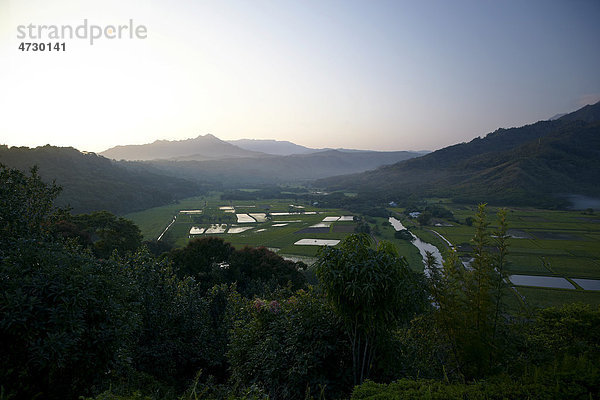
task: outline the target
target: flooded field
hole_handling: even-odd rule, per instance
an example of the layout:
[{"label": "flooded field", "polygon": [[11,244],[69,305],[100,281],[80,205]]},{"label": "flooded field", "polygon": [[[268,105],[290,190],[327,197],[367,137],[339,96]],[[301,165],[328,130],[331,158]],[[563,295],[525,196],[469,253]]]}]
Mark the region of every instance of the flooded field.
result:
[{"label": "flooded field", "polygon": [[247,214],[255,220],[255,221],[260,223],[265,222],[267,221],[267,217],[266,213],[249,213],[251,214]]},{"label": "flooded field", "polygon": [[[212,235],[221,237],[237,248],[245,246],[277,248],[283,257],[315,257],[320,246],[336,245],[355,230],[354,216],[343,210],[318,208],[306,203],[305,209],[290,209],[290,203],[279,200],[259,201],[241,201],[226,205],[219,199],[192,198],[177,205],[165,206],[134,214],[132,218],[141,228],[147,240],[164,240],[176,246],[184,246],[191,238]],[[572,298],[566,293],[585,292],[585,299],[600,298],[600,219],[598,215],[572,211],[556,211],[525,209],[515,209],[508,212],[510,244],[507,269],[511,282],[525,298],[535,298],[534,304],[553,304],[560,301],[559,297]],[[368,221],[371,227],[379,229],[372,233],[376,240],[388,240],[394,243],[399,253],[407,257],[413,270],[423,271],[425,252],[430,250],[440,264],[444,249],[455,248],[461,260],[469,261],[472,248],[470,241],[476,228],[465,223],[465,218],[474,216],[475,206],[456,206],[451,208],[454,214],[453,220],[436,219],[430,226],[420,226],[416,220],[399,211],[396,217]],[[413,240],[395,238],[394,232],[408,228]],[[488,210],[491,233],[495,230],[494,207]],[[558,297],[544,300],[547,295]]]},{"label": "flooded field", "polygon": [[294,243],[294,245],[298,245],[319,246],[334,246],[340,243],[340,240],[315,239],[305,238],[307,239],[301,239]]},{"label": "flooded field", "polygon": [[567,279],[559,277],[540,276],[524,275],[510,275],[509,278],[512,284],[519,286],[532,286],[548,288],[575,289],[575,288]]},{"label": "flooded field", "polygon": [[580,279],[574,278],[573,281],[583,289],[586,290],[600,291],[600,280],[598,279]]},{"label": "flooded field", "polygon": [[205,234],[207,235],[212,234],[224,234],[227,229],[227,224],[212,224],[209,228],[208,227],[204,233]]},{"label": "flooded field", "polygon": [[226,232],[229,234],[238,234],[252,229],[255,228],[251,226],[247,226],[245,227],[230,227],[228,231]]},{"label": "flooded field", "polygon": [[236,214],[237,219],[237,223],[256,223],[257,221],[249,215],[247,214]]},{"label": "flooded field", "polygon": [[192,227],[189,232],[190,235],[199,235],[204,233],[205,229],[206,228]]}]

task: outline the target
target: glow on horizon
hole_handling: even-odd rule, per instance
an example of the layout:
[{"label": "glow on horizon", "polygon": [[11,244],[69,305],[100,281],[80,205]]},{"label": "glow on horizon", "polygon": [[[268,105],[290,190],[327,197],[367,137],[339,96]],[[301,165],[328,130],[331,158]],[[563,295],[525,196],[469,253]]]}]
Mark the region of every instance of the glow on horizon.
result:
[{"label": "glow on horizon", "polygon": [[[383,150],[411,150],[434,149],[471,139],[496,129],[527,124],[600,100],[600,54],[597,50],[600,28],[594,19],[600,12],[598,1],[559,2],[401,1],[207,1],[177,0],[171,1],[17,0],[0,1],[0,98],[0,144],[34,146],[49,144],[99,152],[115,145],[148,143],[158,139],[179,140],[210,133],[224,140],[247,138],[287,140],[310,147],[338,147]],[[98,24],[119,24],[132,19],[148,28],[148,39],[100,41],[91,46],[85,41],[69,40],[66,53],[20,53],[15,28],[21,24],[78,25],[85,19]]]}]

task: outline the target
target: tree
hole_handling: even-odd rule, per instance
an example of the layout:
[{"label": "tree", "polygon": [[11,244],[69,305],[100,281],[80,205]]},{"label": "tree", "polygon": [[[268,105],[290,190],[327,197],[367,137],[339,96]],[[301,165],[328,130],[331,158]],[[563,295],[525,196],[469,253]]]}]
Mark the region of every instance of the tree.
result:
[{"label": "tree", "polygon": [[497,214],[498,229],[494,233],[493,238],[497,252],[492,258],[493,262],[493,267],[496,273],[492,275],[492,294],[495,307],[493,322],[493,339],[495,339],[498,333],[498,327],[502,312],[507,308],[503,302],[507,287],[508,277],[506,273],[506,267],[508,263],[507,259],[509,244],[508,240],[509,238],[508,232],[507,213],[507,209],[500,209]]},{"label": "tree", "polygon": [[306,267],[302,262],[295,263],[284,259],[275,253],[263,247],[257,248],[246,247],[240,250],[236,250],[229,244],[218,238],[207,237],[190,241],[185,248],[172,250],[171,255],[175,269],[180,277],[191,276],[198,282],[205,291],[218,284],[226,283],[230,284],[236,283],[239,291],[243,296],[250,297],[257,295],[264,295],[266,291],[273,291],[278,287],[291,283],[291,289],[296,290],[305,286],[305,279],[300,270]]},{"label": "tree", "polygon": [[412,241],[414,239],[410,232],[406,229],[403,229],[399,231],[395,231],[394,236],[397,239]]},{"label": "tree", "polygon": [[548,363],[565,356],[578,357],[584,356],[598,363],[600,359],[600,306],[594,306],[582,304],[566,304],[560,307],[553,307],[541,310],[536,316],[535,322],[529,327],[528,340],[533,351],[531,355],[535,364]]},{"label": "tree", "polygon": [[432,216],[431,212],[427,210],[422,212],[421,212],[417,218],[418,223],[421,225],[427,225],[430,223]]},{"label": "tree", "polygon": [[243,309],[246,315],[235,322],[228,353],[230,362],[233,382],[244,386],[257,385],[265,390],[271,399],[298,399],[313,398],[308,394],[315,394],[322,390],[326,398],[345,398],[352,387],[351,369],[348,344],[344,337],[344,325],[321,294],[313,290],[306,292],[300,289],[287,299],[267,300],[257,298],[252,301],[247,300],[247,305]]},{"label": "tree", "polygon": [[18,170],[9,168],[0,163],[0,242],[6,242],[14,238],[23,237],[40,237],[47,234],[51,225],[62,212],[54,206],[54,201],[62,189],[54,184],[46,185],[41,179],[35,167],[30,170],[30,176],[27,176]]},{"label": "tree", "polygon": [[371,229],[369,223],[364,221],[360,221],[355,227],[354,232],[359,234],[363,233],[365,234],[369,234],[371,233]]},{"label": "tree", "polygon": [[92,385],[99,383],[110,368],[126,361],[129,340],[138,320],[134,305],[126,302],[131,286],[124,274],[122,266],[114,261],[99,261],[82,248],[66,245],[50,234],[50,227],[60,212],[52,205],[58,190],[57,186],[44,184],[34,168],[29,178],[20,172],[2,167],[0,171],[0,231],[0,339],[0,381],[7,398],[17,395],[21,398],[76,398],[87,391]]},{"label": "tree", "polygon": [[226,369],[225,352],[229,327],[225,321],[228,298],[235,290],[224,285],[211,287],[207,292],[190,277],[178,278],[166,260],[158,261],[143,249],[124,260],[125,268],[134,287],[132,295],[139,307],[140,327],[134,336],[136,341],[131,356],[135,368],[156,378],[172,387],[182,390],[199,370],[221,377]]},{"label": "tree", "polygon": [[382,235],[381,234],[381,231],[378,225],[374,225],[374,227],[372,231],[373,235],[378,236]]},{"label": "tree", "polygon": [[307,266],[301,262],[296,263],[285,259],[264,247],[255,248],[247,247],[233,252],[223,272],[228,283],[236,283],[239,291],[243,296],[251,298],[255,295],[264,295],[266,291],[274,291],[276,288],[286,286],[289,282],[291,290],[297,290],[304,287],[306,280],[299,270]]},{"label": "tree", "polygon": [[115,250],[122,254],[129,252],[135,252],[140,246],[142,242],[142,235],[140,229],[131,221],[121,217],[118,217],[107,211],[98,211],[88,214],[82,214],[69,218],[79,229],[83,233],[78,233],[79,236],[85,235],[90,238],[92,248],[96,256],[102,258],[108,258]]},{"label": "tree", "polygon": [[365,234],[355,234],[348,237],[342,242],[340,248],[324,248],[316,265],[316,273],[328,300],[345,325],[352,351],[354,384],[359,384],[367,377],[376,356],[378,341],[382,341],[399,322],[405,322],[426,306],[427,298],[423,283],[418,274],[410,270],[405,259],[398,256],[394,246],[390,242],[380,241],[377,250],[372,249],[370,237]]},{"label": "tree", "polygon": [[506,286],[504,275],[508,245],[507,236],[506,212],[502,210],[498,213],[499,227],[494,239],[497,249],[495,256],[490,251],[490,247],[493,243],[488,227],[485,204],[480,204],[474,220],[476,231],[471,243],[473,248],[472,261],[466,269],[454,251],[446,257],[442,270],[432,274],[430,286],[433,299],[439,307],[435,315],[438,325],[447,337],[454,356],[458,372],[466,378],[474,378],[483,376],[490,371],[501,357],[506,343],[503,334],[503,316],[505,309],[502,299]]},{"label": "tree", "polygon": [[170,255],[174,265],[175,272],[181,277],[190,276],[196,279],[205,291],[214,285],[226,282],[223,273],[219,266],[227,263],[234,249],[230,244],[223,241],[222,239],[213,237],[205,237],[191,240],[186,247],[173,250]]}]

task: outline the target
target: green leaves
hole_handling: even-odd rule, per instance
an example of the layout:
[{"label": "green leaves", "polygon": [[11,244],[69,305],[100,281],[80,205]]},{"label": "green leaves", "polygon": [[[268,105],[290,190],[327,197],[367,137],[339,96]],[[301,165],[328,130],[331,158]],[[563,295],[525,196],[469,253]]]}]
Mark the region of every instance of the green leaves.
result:
[{"label": "green leaves", "polygon": [[352,235],[342,242],[340,249],[332,248],[324,249],[316,267],[316,273],[327,296],[336,311],[344,320],[357,325],[365,331],[380,329],[401,319],[410,318],[417,309],[418,301],[407,301],[407,294],[416,289],[418,282],[416,274],[409,270],[405,258],[399,257],[392,243],[380,242],[377,250],[372,250],[369,235]]},{"label": "green leaves", "polygon": [[349,357],[349,347],[344,335],[342,323],[322,296],[314,291],[300,291],[295,292],[290,298],[269,301],[260,299],[252,301],[247,300],[244,309],[247,317],[238,319],[233,330],[228,355],[231,365],[233,383],[246,386],[257,385],[264,388],[272,399],[305,399],[305,392],[318,393],[320,388],[324,388],[326,398],[343,398],[351,388]]},{"label": "green leaves", "polygon": [[371,238],[367,234],[350,235],[341,243],[340,248],[326,248],[322,250],[320,258],[316,265],[316,273],[327,298],[338,316],[344,321],[353,349],[355,383],[361,382],[371,366],[375,352],[376,341],[390,332],[398,323],[408,321],[427,304],[423,282],[419,276],[408,268],[406,260],[398,255],[393,245],[385,242],[379,242],[377,250],[371,249]]},{"label": "green leaves", "polygon": [[[461,374],[468,378],[479,377],[489,372],[503,355],[505,345],[503,331],[505,307],[502,301],[502,297],[506,285],[503,276],[508,247],[507,236],[506,211],[499,212],[499,227],[493,238],[489,232],[485,204],[480,204],[474,220],[476,231],[471,241],[473,249],[471,262],[465,267],[454,251],[447,255],[441,274],[432,274],[432,293],[435,302],[439,307],[435,315],[438,325],[450,342],[457,367]],[[493,243],[497,245],[497,251],[493,254],[490,247]]]},{"label": "green leaves", "polygon": [[32,168],[29,177],[17,170],[8,168],[0,163],[0,242],[20,237],[41,237],[47,230],[59,210],[54,207],[53,203],[61,190],[57,185],[45,185],[38,174],[37,168]]},{"label": "green leaves", "polygon": [[24,395],[42,392],[47,398],[60,393],[67,397],[79,394],[97,382],[98,377],[117,361],[117,356],[127,345],[138,320],[134,309],[127,301],[130,285],[115,262],[99,262],[85,252],[75,253],[55,243],[33,242],[21,238],[7,251],[0,264],[0,347],[0,381],[11,384],[6,387]]}]

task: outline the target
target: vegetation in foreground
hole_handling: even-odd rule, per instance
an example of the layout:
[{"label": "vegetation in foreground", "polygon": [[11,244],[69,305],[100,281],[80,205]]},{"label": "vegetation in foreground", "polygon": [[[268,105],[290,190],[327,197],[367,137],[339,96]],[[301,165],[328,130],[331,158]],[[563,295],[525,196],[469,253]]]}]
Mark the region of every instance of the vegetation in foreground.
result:
[{"label": "vegetation in foreground", "polygon": [[220,240],[193,242],[187,248],[157,256],[145,249],[135,228],[122,231],[102,227],[127,223],[105,214],[76,218],[52,205],[59,188],[44,184],[34,171],[30,176],[4,167],[0,169],[0,394],[7,399],[36,398],[152,399],[225,398],[285,399],[320,398],[392,399],[445,398],[489,399],[520,398],[588,399],[600,396],[600,308],[575,304],[522,315],[507,314],[502,270],[509,248],[505,225],[498,223],[496,232],[490,232],[484,206],[474,218],[473,269],[464,269],[455,257],[449,257],[442,269],[429,259],[430,279],[409,269],[405,260],[383,241],[375,249],[365,235],[350,236],[340,248],[323,250],[318,262],[316,286],[309,286],[311,271],[303,272],[263,249],[235,250]]}]

